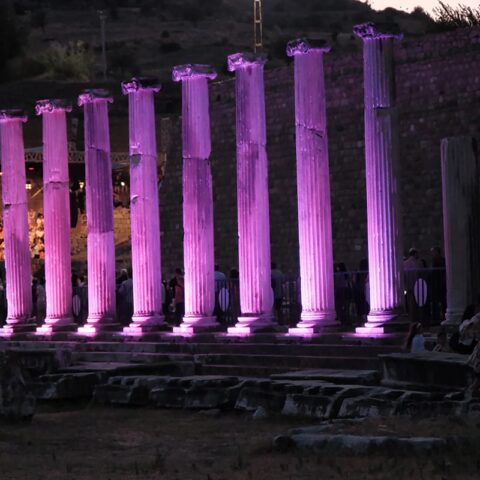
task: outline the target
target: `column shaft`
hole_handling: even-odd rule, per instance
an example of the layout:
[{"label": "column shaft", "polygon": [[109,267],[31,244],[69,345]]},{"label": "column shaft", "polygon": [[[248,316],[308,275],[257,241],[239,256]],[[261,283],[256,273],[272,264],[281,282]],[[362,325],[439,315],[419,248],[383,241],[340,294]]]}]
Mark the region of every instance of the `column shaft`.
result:
[{"label": "column shaft", "polygon": [[3,228],[4,230],[7,312],[6,326],[0,329],[0,335],[7,336],[17,332],[34,330],[35,324],[31,321],[32,305],[31,264],[29,241],[27,196],[26,191],[26,178],[22,124],[26,119],[21,112],[11,111],[0,111],[0,139],[2,171]]},{"label": "column shaft", "polygon": [[335,325],[336,314],[335,310],[330,185],[323,57],[324,53],[329,51],[329,47],[317,47],[305,40],[298,40],[289,43],[288,54],[295,56],[295,88],[297,183],[300,268],[301,286],[301,300],[302,306],[301,321],[296,328],[288,330],[290,334],[311,334],[326,327]]},{"label": "column shaft", "polygon": [[164,321],[162,306],[162,288],[160,234],[160,224],[157,175],[157,151],[155,126],[154,93],[160,89],[160,85],[144,84],[141,80],[133,79],[122,84],[124,94],[128,94],[129,102],[130,178],[131,241],[132,246],[133,294],[134,313],[131,326],[124,328],[124,335],[140,335],[145,332],[157,329]]},{"label": "column shaft", "polygon": [[479,260],[480,248],[480,234],[479,217],[480,201],[478,177],[479,173],[478,163],[473,146],[473,139],[469,137],[443,138],[441,145],[441,159],[444,236],[444,242],[446,266],[447,298],[446,324],[459,324],[464,310],[467,305],[475,303],[478,292],[480,264]]},{"label": "column shaft", "polygon": [[376,31],[372,25],[356,27],[356,33],[363,38],[364,58],[365,140],[367,207],[370,311],[366,326],[356,330],[360,333],[382,333],[384,329],[383,325],[397,318],[403,310],[402,249],[401,223],[398,184],[398,133],[393,54],[395,35]]},{"label": "column shaft", "polygon": [[208,85],[208,80],[216,77],[215,72],[207,66],[193,65],[175,67],[173,75],[174,80],[182,80],[182,128],[183,150],[183,218],[184,240],[185,294],[185,315],[181,326],[173,329],[175,333],[189,334],[218,327],[213,314],[215,303],[213,199],[211,167],[209,160],[211,149]]},{"label": "column shaft", "polygon": [[37,105],[37,113],[43,115],[43,173],[44,195],[45,249],[45,282],[47,305],[45,324],[37,329],[37,334],[49,334],[61,330],[71,330],[75,328],[72,315],[72,294],[70,240],[70,211],[67,132],[66,123],[66,112],[71,110],[70,106],[61,105],[55,101],[39,101]]},{"label": "column shaft", "polygon": [[79,103],[84,106],[85,150],[87,227],[88,231],[87,242],[88,284],[88,307],[89,311],[86,325],[79,328],[79,333],[87,335],[94,335],[102,330],[108,330],[117,328],[115,321],[116,300],[115,295],[115,252],[113,222],[112,168],[110,154],[110,145],[108,115],[108,102],[112,100],[104,94],[94,92],[82,94],[79,99]]},{"label": "column shaft", "polygon": [[266,130],[263,70],[264,60],[246,55],[233,55],[229,57],[230,70],[236,70],[236,110],[237,162],[237,199],[239,250],[240,305],[242,314],[236,326],[228,329],[230,334],[248,334],[261,329],[271,328],[273,324],[272,310],[273,296],[271,281],[268,173],[266,146]]}]

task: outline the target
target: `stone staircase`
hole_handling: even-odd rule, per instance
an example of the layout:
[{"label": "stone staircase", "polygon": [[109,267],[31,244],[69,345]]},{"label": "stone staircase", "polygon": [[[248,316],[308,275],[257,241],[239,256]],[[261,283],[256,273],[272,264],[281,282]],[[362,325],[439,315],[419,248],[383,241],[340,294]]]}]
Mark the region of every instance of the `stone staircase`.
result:
[{"label": "stone staircase", "polygon": [[269,377],[270,375],[310,369],[359,370],[380,370],[379,355],[399,352],[398,342],[393,338],[368,344],[360,344],[360,339],[336,334],[320,336],[309,339],[296,339],[279,335],[268,334],[245,338],[238,338],[212,334],[191,338],[184,338],[166,334],[158,334],[156,339],[148,341],[131,340],[114,336],[102,341],[66,341],[34,340],[4,341],[0,342],[0,350],[12,348],[56,350],[65,349],[71,351],[71,365],[65,370],[73,372],[99,371],[103,368],[110,370],[116,366],[121,367],[130,366],[138,371],[145,367],[145,371],[154,372],[156,366],[164,371],[166,365],[173,365],[186,374],[209,375],[232,375],[246,377]]}]

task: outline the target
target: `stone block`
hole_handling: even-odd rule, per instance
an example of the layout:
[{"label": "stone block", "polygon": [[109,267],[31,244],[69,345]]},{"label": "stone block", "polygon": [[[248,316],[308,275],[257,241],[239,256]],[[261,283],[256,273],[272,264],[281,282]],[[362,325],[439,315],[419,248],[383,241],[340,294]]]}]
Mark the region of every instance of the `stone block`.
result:
[{"label": "stone block", "polygon": [[372,417],[389,416],[393,414],[395,407],[394,401],[386,399],[373,398],[369,396],[344,399],[338,413],[338,418]]},{"label": "stone block", "polygon": [[169,386],[152,389],[149,396],[149,400],[151,404],[157,407],[164,408],[185,408],[186,393],[185,389],[179,387]]},{"label": "stone block", "polygon": [[241,389],[235,405],[235,409],[253,411],[260,407],[264,407],[267,411],[278,412],[282,412],[286,397],[284,393],[273,392],[268,389],[263,389],[252,387],[245,387]]},{"label": "stone block", "polygon": [[298,394],[287,394],[282,411],[282,415],[295,416],[301,416],[319,418],[327,418],[332,402],[332,397],[314,395]]},{"label": "stone block", "polygon": [[32,391],[37,399],[46,400],[67,400],[91,398],[95,387],[101,380],[101,374],[95,373],[80,373],[76,374],[62,374],[44,375],[39,378],[39,381],[35,382],[31,385]]}]

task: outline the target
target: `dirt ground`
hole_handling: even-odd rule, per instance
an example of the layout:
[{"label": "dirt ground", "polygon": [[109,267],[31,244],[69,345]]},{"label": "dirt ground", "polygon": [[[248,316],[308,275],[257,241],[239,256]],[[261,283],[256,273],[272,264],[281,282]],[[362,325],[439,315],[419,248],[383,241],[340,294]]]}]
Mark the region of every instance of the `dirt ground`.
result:
[{"label": "dirt ground", "polygon": [[[299,419],[279,417],[253,421],[250,414],[225,413],[215,418],[196,412],[168,410],[105,408],[94,406],[77,406],[62,408],[42,407],[29,425],[0,425],[0,480],[131,480],[232,480],[245,479],[262,480],[373,479],[480,479],[480,463],[476,447],[429,457],[382,456],[376,455],[357,457],[334,456],[319,452],[278,452],[272,449],[272,440],[276,435],[285,433],[291,428],[318,423]],[[368,421],[337,429],[353,433],[392,434],[402,436],[458,436],[476,438],[480,431],[480,424],[452,419],[421,421],[393,418]]]}]

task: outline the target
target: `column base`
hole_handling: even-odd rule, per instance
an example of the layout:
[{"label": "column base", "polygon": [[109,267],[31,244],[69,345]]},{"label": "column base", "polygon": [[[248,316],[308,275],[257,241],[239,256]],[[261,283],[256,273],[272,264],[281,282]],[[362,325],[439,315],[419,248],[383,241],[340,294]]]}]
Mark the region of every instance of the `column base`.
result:
[{"label": "column base", "polygon": [[169,327],[165,323],[163,315],[158,314],[148,315],[144,315],[134,314],[132,318],[132,323],[129,324],[129,326],[123,328],[122,335],[127,336],[140,336],[147,333],[155,332],[165,330]]},{"label": "column base", "polygon": [[303,326],[301,321],[296,327],[289,328],[287,335],[289,336],[308,337],[319,334],[326,333],[330,333],[338,331],[339,325],[336,323],[324,325],[323,324],[313,325],[307,324]]},{"label": "column base", "polygon": [[174,334],[189,336],[198,333],[214,332],[219,330],[220,326],[216,320],[216,317],[210,316],[185,316],[181,325],[172,329]]},{"label": "column base", "polygon": [[72,317],[64,317],[60,318],[46,317],[44,324],[36,328],[35,335],[50,335],[54,333],[68,332],[72,332],[76,331],[78,327],[74,322]]},{"label": "column base", "polygon": [[95,316],[91,317],[88,317],[86,323],[81,327],[76,330],[78,335],[91,337],[101,333],[118,331],[121,327],[120,324],[116,323],[114,318],[110,316],[106,317],[100,317]]},{"label": "column base", "polygon": [[277,325],[273,321],[273,317],[270,313],[266,314],[253,316],[244,316],[238,317],[238,323],[233,327],[229,327],[227,331],[229,336],[247,336],[256,333],[262,333],[275,332]]},{"label": "column base", "polygon": [[334,331],[339,327],[339,323],[336,320],[336,315],[335,311],[329,311],[325,312],[302,312],[300,319],[301,321],[294,327],[288,329],[288,335],[293,336],[310,336],[321,333]]},{"label": "column base", "polygon": [[29,323],[17,323],[19,324],[13,323],[7,324],[0,328],[0,337],[10,337],[16,334],[31,333],[35,331],[37,327],[37,323],[32,323],[32,319],[28,319]]},{"label": "column base", "polygon": [[457,310],[449,311],[448,308],[445,314],[445,319],[441,324],[441,325],[446,326],[458,326],[462,321],[463,311],[459,311]]},{"label": "column base", "polygon": [[357,334],[366,336],[371,335],[381,335],[387,333],[392,333],[405,331],[411,323],[408,318],[404,316],[402,312],[390,312],[382,314],[367,315],[367,321],[363,327],[358,327],[354,330]]}]

